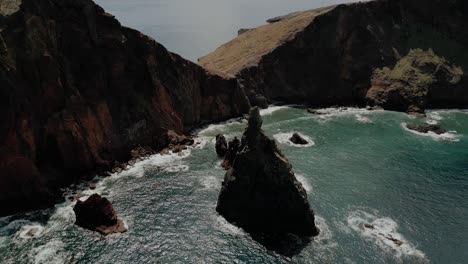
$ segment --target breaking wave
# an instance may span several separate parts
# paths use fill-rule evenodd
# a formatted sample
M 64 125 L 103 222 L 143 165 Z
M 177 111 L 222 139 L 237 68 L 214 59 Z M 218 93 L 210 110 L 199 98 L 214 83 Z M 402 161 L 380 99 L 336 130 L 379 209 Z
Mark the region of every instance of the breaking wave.
M 315 145 L 315 143 L 310 137 L 300 133 L 298 133 L 299 135 L 309 142 L 309 143 L 304 145 L 296 144 L 295 144 L 289 140 L 292 136 L 295 133 L 293 132 L 289 132 L 287 133 L 279 133 L 272 136 L 276 139 L 275 140 L 277 141 L 281 144 L 285 144 L 296 147 L 310 147 Z
M 350 212 L 347 219 L 348 226 L 354 231 L 367 240 L 373 242 L 384 251 L 394 254 L 395 257 L 400 258 L 404 256 L 407 257 L 413 257 L 420 260 L 426 260 L 425 254 L 404 238 L 402 234 L 398 233 L 398 223 L 389 217 L 381 217 L 359 210 Z
M 459 136 L 456 131 L 450 131 L 439 135 L 431 131 L 430 131 L 427 133 L 423 133 L 409 129 L 408 127 L 407 129 L 407 123 L 401 123 L 401 126 L 404 130 L 419 136 L 429 137 L 435 140 L 443 140 L 456 142 L 460 141 Z

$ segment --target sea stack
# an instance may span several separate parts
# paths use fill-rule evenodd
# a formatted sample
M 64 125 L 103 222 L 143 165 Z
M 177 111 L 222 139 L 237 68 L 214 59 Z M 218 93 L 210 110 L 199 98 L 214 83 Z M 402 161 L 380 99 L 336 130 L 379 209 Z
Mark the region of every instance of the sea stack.
M 257 107 L 250 110 L 248 125 L 243 135 L 241 145 L 230 170 L 226 172 L 216 210 L 228 221 L 237 225 L 252 235 L 253 238 L 268 248 L 284 255 L 293 255 L 302 249 L 307 242 L 309 237 L 318 235 L 319 231 L 314 222 L 314 213 L 309 204 L 306 192 L 301 183 L 296 179 L 290 163 L 277 147 L 276 143 L 265 135 L 261 128 L 263 122 Z
M 75 213 L 76 217 L 76 225 L 94 231 L 96 231 L 104 235 L 107 235 L 115 233 L 122 233 L 127 231 L 127 230 L 122 221 L 118 219 L 116 213 L 108 199 L 102 197 L 98 194 L 92 194 L 85 202 L 78 200 L 73 209 Z

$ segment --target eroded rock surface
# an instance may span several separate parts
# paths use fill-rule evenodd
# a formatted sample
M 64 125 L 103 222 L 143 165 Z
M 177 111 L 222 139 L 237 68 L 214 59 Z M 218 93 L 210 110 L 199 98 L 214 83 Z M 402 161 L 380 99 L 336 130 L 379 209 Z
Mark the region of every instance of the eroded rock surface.
M 216 152 L 218 156 L 219 157 L 223 157 L 226 155 L 228 148 L 228 144 L 226 138 L 223 136 L 225 135 L 218 134 L 220 135 L 216 135 L 215 141 L 216 139 L 215 148 Z
M 248 126 L 245 131 L 237 154 L 230 170 L 226 173 L 223 183 L 216 210 L 230 222 L 239 226 L 251 234 L 253 238 L 257 240 L 268 248 L 286 255 L 296 254 L 306 242 L 308 237 L 317 235 L 319 231 L 314 222 L 314 214 L 307 199 L 307 194 L 301 183 L 295 178 L 292 168 L 286 157 L 279 151 L 274 140 L 269 139 L 261 129 L 262 121 L 258 108 L 253 108 L 250 112 Z
M 265 98 L 267 102 L 279 102 L 308 105 L 312 107 L 347 106 L 375 106 L 398 111 L 421 112 L 426 108 L 468 108 L 468 83 L 467 79 L 468 65 L 468 23 L 468 3 L 464 0 L 441 1 L 433 0 L 379 0 L 346 4 L 295 13 L 269 20 L 269 24 L 247 31 L 201 59 L 200 64 L 208 68 L 237 76 L 253 105 L 266 106 L 259 98 Z M 426 54 L 408 64 L 418 48 Z M 420 79 L 429 75 L 432 80 Z M 407 80 L 409 85 L 404 85 Z
M 305 139 L 298 133 L 294 133 L 289 139 L 292 143 L 300 145 L 307 145 L 309 142 Z
M 78 200 L 73 209 L 75 213 L 76 217 L 76 225 L 90 230 L 99 232 L 104 235 L 108 235 L 114 233 L 122 233 L 127 231 L 127 230 L 122 221 L 117 217 L 116 213 L 113 208 L 112 204 L 105 198 L 97 194 L 92 194 L 85 202 Z
M 420 133 L 427 133 L 432 132 L 439 135 L 449 132 L 447 130 L 437 125 L 430 125 L 422 124 L 424 125 L 412 124 L 407 124 L 406 127 L 411 130 L 413 130 Z
M 168 51 L 159 43 L 135 30 L 124 27 L 112 16 L 90 0 L 23 0 L 19 11 L 6 16 L 0 16 L 0 216 L 49 204 L 54 201 L 54 195 L 60 187 L 111 169 L 116 160 L 121 163 L 132 159 L 130 153 L 137 145 L 146 146 L 157 151 L 167 147 L 172 139 L 166 135 L 172 130 L 178 135 L 183 135 L 199 124 L 224 120 L 247 113 L 249 104 L 236 79 L 209 73 L 199 66 Z M 11 1 L 3 0 L 0 7 Z

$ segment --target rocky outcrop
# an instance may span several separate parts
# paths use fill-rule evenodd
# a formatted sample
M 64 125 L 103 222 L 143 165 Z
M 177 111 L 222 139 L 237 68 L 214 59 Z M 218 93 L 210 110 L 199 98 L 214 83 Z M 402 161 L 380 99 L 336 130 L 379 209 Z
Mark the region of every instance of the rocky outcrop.
M 167 134 L 171 129 L 181 136 L 200 124 L 219 121 L 238 116 L 248 111 L 249 105 L 244 93 L 233 78 L 213 74 L 173 53 L 169 52 L 159 43 L 137 31 L 121 26 L 116 19 L 90 0 L 21 0 L 15 1 L 1 1 L 0 24 L 0 215 L 38 207 L 53 202 L 55 193 L 61 186 L 111 168 L 115 160 L 122 162 L 131 159 L 131 150 L 138 145 L 150 147 L 155 150 L 160 150 L 169 145 Z M 8 10 L 3 10 L 5 2 L 8 2 Z
M 420 49 L 410 50 L 408 55 L 398 60 L 397 64 L 391 69 L 387 67 L 375 70 L 372 76 L 371 83 L 371 87 L 367 92 L 366 98 L 370 106 L 381 106 L 387 109 L 410 112 L 408 113 L 423 113 L 425 107 L 428 103 L 429 93 L 440 90 L 443 91 L 450 91 L 457 90 L 464 74 L 463 70 L 455 65 L 450 65 L 446 59 L 439 57 L 431 50 L 424 51 Z
M 215 141 L 216 139 L 215 148 L 216 152 L 218 156 L 219 157 L 223 157 L 226 155 L 228 148 L 228 146 L 226 138 L 225 139 L 224 135 L 218 134 L 220 135 L 216 135 Z
M 240 142 L 238 138 L 236 137 L 235 137 L 230 141 L 229 141 L 227 150 L 222 163 L 221 166 L 222 167 L 226 170 L 230 169 L 236 157 L 240 146 Z
M 75 213 L 76 219 L 75 224 L 81 227 L 94 231 L 96 231 L 104 235 L 108 235 L 114 233 L 122 233 L 127 231 L 127 230 L 122 221 L 118 219 L 116 214 L 111 203 L 106 199 L 97 194 L 92 194 L 85 202 L 78 200 L 73 209 Z
M 291 248 L 291 237 L 295 241 L 302 241 L 301 239 L 316 235 L 319 231 L 314 222 L 314 214 L 307 199 L 307 194 L 301 183 L 295 178 L 292 168 L 286 157 L 279 151 L 274 140 L 269 139 L 261 129 L 262 123 L 258 108 L 253 108 L 250 113 L 248 124 L 243 136 L 239 150 L 230 170 L 226 173 L 218 200 L 216 210 L 230 222 L 241 227 L 268 248 L 276 251 L 282 254 L 289 255 L 297 253 L 297 247 Z
M 299 145 L 307 145 L 309 142 L 305 139 L 298 133 L 293 133 L 293 135 L 288 139 L 293 143 Z
M 421 133 L 427 133 L 432 132 L 439 135 L 449 132 L 445 129 L 444 129 L 437 125 L 430 125 L 422 124 L 424 125 L 412 124 L 407 124 L 406 127 L 411 130 Z
M 269 102 L 282 102 L 308 105 L 312 107 L 325 107 L 337 105 L 362 106 L 375 106 L 398 111 L 420 112 L 427 108 L 468 108 L 468 37 L 467 2 L 463 0 L 440 1 L 434 0 L 378 0 L 359 3 L 346 4 L 291 14 L 270 20 L 268 24 L 246 32 L 199 60 L 200 64 L 210 69 L 224 72 L 238 77 L 253 105 L 265 105 L 259 98 L 265 98 Z

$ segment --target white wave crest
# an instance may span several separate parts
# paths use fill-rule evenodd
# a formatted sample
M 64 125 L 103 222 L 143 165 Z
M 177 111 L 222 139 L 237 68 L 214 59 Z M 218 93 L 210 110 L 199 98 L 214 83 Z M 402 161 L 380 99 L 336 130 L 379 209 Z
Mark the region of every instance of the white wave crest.
M 246 119 L 242 119 L 236 118 L 237 119 L 232 119 L 225 122 L 216 124 L 212 124 L 200 130 L 196 131 L 195 132 L 196 135 L 207 137 L 214 137 L 219 134 L 226 134 L 226 131 L 230 130 L 229 129 L 229 128 L 238 126 L 239 127 L 244 127 L 247 122 L 247 120 Z
M 435 125 L 439 123 L 439 121 L 443 120 L 443 118 L 440 114 L 440 112 L 436 111 L 428 111 L 426 114 L 426 121 L 424 121 L 428 124 Z
M 22 226 L 15 236 L 18 237 L 22 239 L 31 239 L 40 237 L 44 231 L 44 227 L 41 225 L 37 223 L 34 223 L 30 224 Z
M 450 131 L 439 135 L 431 131 L 430 131 L 427 133 L 423 133 L 413 130 L 412 130 L 407 127 L 407 123 L 401 123 L 401 127 L 405 130 L 414 134 L 421 136 L 429 137 L 437 141 L 440 140 L 444 140 L 449 141 L 456 142 L 460 141 L 459 136 L 456 131 Z
M 244 233 L 244 231 L 240 228 L 230 223 L 223 217 L 219 215 L 218 214 L 214 222 L 214 225 L 217 230 L 219 230 L 224 233 L 228 233 L 229 234 L 238 236 L 239 235 L 243 235 Z
M 290 132 L 286 133 L 279 133 L 272 136 L 276 139 L 274 140 L 278 141 L 281 144 L 285 144 L 296 147 L 310 147 L 315 145 L 315 142 L 308 136 L 307 136 L 300 133 L 298 134 L 310 143 L 304 145 L 296 144 L 295 144 L 289 140 L 292 136 L 295 133 L 293 132 Z
M 261 116 L 270 115 L 275 112 L 280 110 L 290 108 L 290 106 L 269 106 L 268 108 L 260 110 L 260 114 Z
M 406 240 L 402 234 L 398 233 L 398 223 L 388 217 L 381 217 L 359 210 L 351 212 L 348 216 L 347 221 L 348 226 L 354 231 L 361 235 L 365 239 L 373 242 L 383 250 L 389 253 L 393 253 L 395 257 L 400 258 L 404 256 L 407 257 L 415 257 L 419 259 L 425 259 L 425 254 L 419 250 L 407 240 Z
M 301 183 L 304 188 L 308 193 L 312 191 L 312 186 L 310 185 L 308 181 L 304 176 L 304 175 L 296 173 L 295 175 L 297 180 Z
M 373 123 L 373 121 L 367 116 L 365 116 L 361 114 L 355 114 L 356 120 L 360 122 L 361 123 Z

